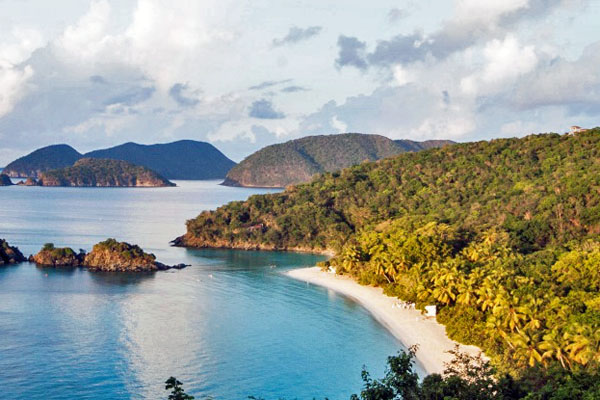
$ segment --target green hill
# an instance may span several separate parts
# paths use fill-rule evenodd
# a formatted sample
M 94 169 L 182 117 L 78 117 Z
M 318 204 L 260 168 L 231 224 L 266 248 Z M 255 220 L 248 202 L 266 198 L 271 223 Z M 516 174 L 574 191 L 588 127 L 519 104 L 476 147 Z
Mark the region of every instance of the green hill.
M 212 145 L 208 143 L 190 140 L 182 140 L 175 142 L 163 144 L 144 145 L 133 143 L 127 143 L 107 149 L 93 151 L 85 154 L 85 157 L 122 160 L 149 168 L 170 179 L 198 180 L 209 179 L 219 179 L 224 178 L 229 170 L 236 164 Z
M 500 371 L 517 372 L 532 366 L 596 370 L 600 363 L 600 152 L 600 127 L 574 136 L 553 134 L 532 135 L 521 139 L 500 139 L 484 142 L 461 144 L 401 155 L 371 163 L 365 163 L 334 173 L 326 173 L 309 183 L 290 187 L 282 193 L 254 196 L 243 202 L 232 202 L 214 211 L 207 211 L 187 222 L 187 233 L 175 241 L 176 246 L 331 251 L 337 254 L 325 264 L 364 283 L 382 285 L 387 292 L 422 307 L 430 303 L 438 306 L 438 321 L 444 323 L 450 336 L 462 342 L 481 346 Z
M 89 187 L 151 187 L 174 186 L 174 184 L 153 171 L 145 167 L 134 165 L 125 161 L 117 160 L 83 158 L 75 162 L 74 166 L 49 171 L 42 173 L 38 182 L 39 186 L 66 186 Z
M 294 140 L 285 143 L 268 146 L 252 154 L 228 172 L 224 185 L 233 186 L 262 187 L 284 187 L 288 185 L 309 181 L 315 174 L 336 171 L 366 161 L 372 161 L 392 156 L 407 151 L 416 151 L 433 146 L 452 143 L 448 141 L 441 141 L 417 142 L 405 140 L 394 141 L 383 136 L 352 133 L 345 134 L 312 136 Z
M 59 168 L 70 166 L 83 156 L 70 146 L 65 144 L 59 144 L 41 148 L 8 164 L 2 172 L 10 177 L 17 178 L 22 178 L 31 177 L 38 178 L 43 172 Z

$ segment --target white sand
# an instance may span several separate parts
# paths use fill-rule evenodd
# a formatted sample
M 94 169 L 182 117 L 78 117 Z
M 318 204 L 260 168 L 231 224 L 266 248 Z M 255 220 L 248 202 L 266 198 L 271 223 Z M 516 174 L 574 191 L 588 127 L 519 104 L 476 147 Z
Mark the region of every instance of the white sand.
M 399 300 L 384 294 L 381 288 L 360 285 L 350 278 L 321 271 L 319 267 L 311 267 L 292 270 L 286 273 L 289 277 L 331 289 L 358 302 L 364 307 L 406 347 L 418 344 L 419 346 L 416 356 L 418 362 L 428 374 L 443 372 L 444 364 L 453 358 L 447 351 L 453 349 L 456 343 L 447 337 L 444 326 L 437 323 L 433 317 L 426 317 L 418 310 L 398 308 L 394 306 Z M 460 345 L 460 351 L 475 355 L 479 354 L 481 350 L 474 346 Z

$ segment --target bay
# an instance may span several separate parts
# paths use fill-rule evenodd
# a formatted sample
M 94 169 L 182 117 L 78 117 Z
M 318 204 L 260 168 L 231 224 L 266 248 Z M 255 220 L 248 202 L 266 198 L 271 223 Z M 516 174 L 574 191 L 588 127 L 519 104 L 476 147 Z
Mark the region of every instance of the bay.
M 110 237 L 134 243 L 155 254 L 160 262 L 192 264 L 184 270 L 142 274 L 93 273 L 83 269 L 40 268 L 30 263 L 0 268 L 0 397 L 10 399 L 165 399 L 164 381 L 172 375 L 183 381 L 185 390 L 199 398 L 244 399 L 251 395 L 272 399 L 317 398 L 346 399 L 361 388 L 361 366 L 366 365 L 375 377 L 382 374 L 386 358 L 403 347 L 358 304 L 333 292 L 295 281 L 281 274 L 288 269 L 315 265 L 323 256 L 281 252 L 252 252 L 228 250 L 194 250 L 170 247 L 168 242 L 185 231 L 185 221 L 202 211 L 269 190 L 222 187 L 215 181 L 177 181 L 176 188 L 76 188 L 0 187 L 0 237 L 19 247 L 26 255 L 37 252 L 45 242 L 90 250 L 93 244 Z

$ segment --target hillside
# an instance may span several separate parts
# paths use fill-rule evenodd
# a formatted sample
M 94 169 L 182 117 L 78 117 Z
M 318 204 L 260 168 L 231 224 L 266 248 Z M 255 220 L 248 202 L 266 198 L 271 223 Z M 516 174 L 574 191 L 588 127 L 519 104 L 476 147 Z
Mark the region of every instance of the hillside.
M 212 145 L 208 143 L 189 140 L 182 140 L 175 142 L 163 144 L 144 145 L 133 143 L 127 143 L 107 149 L 98 150 L 86 153 L 84 157 L 122 160 L 149 168 L 170 179 L 183 179 L 196 180 L 224 178 L 229 170 L 236 164 Z
M 65 144 L 59 144 L 41 148 L 8 164 L 2 172 L 10 177 L 17 178 L 23 178 L 30 177 L 39 178 L 40 174 L 47 171 L 74 165 L 72 164 L 83 156 L 70 146 Z
M 187 233 L 174 241 L 177 246 L 332 251 L 337 254 L 324 265 L 365 283 L 383 286 L 386 292 L 421 306 L 432 304 L 438 305 L 438 321 L 446 324 L 448 334 L 454 339 L 483 348 L 499 370 L 514 373 L 535 365 L 595 369 L 600 365 L 600 296 L 600 161 L 600 127 L 573 136 L 553 134 L 532 135 L 521 139 L 505 139 L 463 144 L 405 154 L 323 175 L 310 183 L 291 187 L 281 193 L 250 197 L 247 201 L 230 203 L 214 211 L 207 211 L 187 222 Z
M 66 186 L 89 187 L 153 187 L 174 186 L 174 184 L 153 171 L 145 167 L 134 165 L 125 161 L 87 158 L 82 158 L 76 162 L 73 166 L 45 172 L 41 174 L 38 185 L 43 186 Z
M 417 151 L 424 148 L 421 143 L 407 140 L 394 141 L 382 136 L 353 133 L 343 134 L 314 136 L 306 137 L 266 147 L 254 153 L 230 170 L 224 184 L 231 186 L 264 187 L 284 187 L 288 185 L 309 181 L 315 174 L 336 171 L 366 161 L 372 161 L 392 156 L 407 151 Z

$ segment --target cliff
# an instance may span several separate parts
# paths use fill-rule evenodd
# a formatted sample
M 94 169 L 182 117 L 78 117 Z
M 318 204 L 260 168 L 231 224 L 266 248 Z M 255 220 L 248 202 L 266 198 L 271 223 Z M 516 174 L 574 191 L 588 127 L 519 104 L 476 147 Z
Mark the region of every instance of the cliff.
M 38 182 L 39 186 L 66 186 L 89 187 L 156 187 L 175 186 L 174 184 L 153 171 L 141 166 L 134 165 L 124 161 L 83 158 L 77 161 L 73 166 L 42 173 Z
M 4 168 L 3 173 L 14 178 L 25 178 L 29 177 L 38 178 L 44 172 L 73 165 L 82 155 L 70 146 L 63 144 L 58 144 L 45 147 L 36 150 L 31 153 L 12 162 Z
M 343 134 L 315 136 L 306 137 L 266 147 L 252 154 L 230 170 L 223 184 L 230 186 L 263 187 L 283 187 L 294 184 L 310 181 L 315 174 L 336 171 L 366 161 L 373 161 L 393 156 L 408 151 L 416 151 L 435 146 L 436 142 L 417 142 L 405 140 L 395 141 L 382 136 L 353 133 Z
M 13 264 L 22 262 L 27 261 L 26 259 L 17 247 L 13 247 L 8 244 L 4 239 L 0 239 L 0 265 Z

